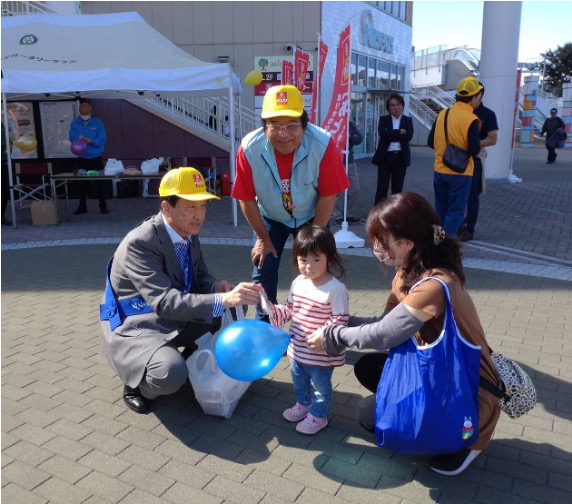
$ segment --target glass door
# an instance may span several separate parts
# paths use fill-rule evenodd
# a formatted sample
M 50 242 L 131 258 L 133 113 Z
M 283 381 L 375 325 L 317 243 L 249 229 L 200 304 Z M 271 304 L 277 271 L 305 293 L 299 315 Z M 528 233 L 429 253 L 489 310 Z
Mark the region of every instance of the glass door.
M 373 147 L 372 154 L 376 149 L 379 141 L 378 128 L 379 121 L 381 117 L 387 114 L 385 107 L 385 102 L 389 94 L 382 92 L 372 92 L 371 97 L 373 113 L 373 119 L 372 138 L 371 142 Z
M 366 112 L 365 101 L 366 93 L 358 92 L 351 92 L 351 103 L 350 118 L 354 123 L 364 139 L 366 138 Z M 366 150 L 366 142 L 363 142 L 359 145 L 354 146 L 353 151 L 354 155 L 360 157 Z

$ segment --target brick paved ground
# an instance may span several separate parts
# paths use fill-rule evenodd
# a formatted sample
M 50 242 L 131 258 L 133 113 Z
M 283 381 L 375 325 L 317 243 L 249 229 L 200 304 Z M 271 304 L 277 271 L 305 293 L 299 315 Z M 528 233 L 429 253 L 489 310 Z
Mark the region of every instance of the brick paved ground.
M 27 210 L 20 211 L 21 227 L 16 230 L 2 228 L 2 503 L 23 503 L 311 503 L 379 502 L 388 503 L 566 503 L 572 500 L 572 383 L 571 305 L 572 151 L 561 152 L 558 165 L 544 166 L 544 150 L 516 150 L 515 174 L 524 179 L 522 184 L 488 187 L 475 241 L 465 247 L 468 282 L 491 346 L 516 359 L 531 374 L 539 391 L 539 404 L 532 412 L 516 421 L 502 415 L 491 446 L 466 472 L 453 479 L 430 472 L 424 458 L 399 456 L 376 446 L 354 421 L 355 402 L 366 393 L 353 376 L 352 366 L 360 353 L 349 351 L 347 364 L 334 372 L 335 393 L 330 426 L 315 437 L 301 436 L 281 416 L 281 411 L 294 401 L 287 362 L 283 359 L 272 373 L 251 386 L 230 420 L 203 415 L 188 386 L 171 397 L 157 399 L 153 412 L 143 417 L 125 409 L 121 399 L 121 384 L 101 355 L 97 309 L 104 284 L 104 265 L 124 232 L 155 208 L 156 200 L 112 200 L 110 216 L 89 213 L 57 226 L 31 227 Z M 230 200 L 210 205 L 203 249 L 214 274 L 237 281 L 248 277 L 249 230 L 240 216 L 238 229 L 231 226 L 231 208 Z M 352 249 L 346 254 L 352 313 L 372 314 L 381 312 L 389 284 L 366 249 Z M 432 197 L 430 153 L 417 147 L 405 187 Z M 372 165 L 360 162 L 363 192 L 362 213 L 366 215 L 375 178 Z M 287 267 L 281 271 L 280 292 L 283 298 L 292 276 Z M 356 234 L 364 234 L 358 225 L 350 227 Z

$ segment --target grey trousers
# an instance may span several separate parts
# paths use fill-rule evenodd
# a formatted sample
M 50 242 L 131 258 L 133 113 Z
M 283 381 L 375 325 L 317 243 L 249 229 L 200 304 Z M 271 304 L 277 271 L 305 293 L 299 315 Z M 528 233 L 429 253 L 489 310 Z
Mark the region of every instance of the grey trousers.
M 151 400 L 161 395 L 169 395 L 175 393 L 186 381 L 188 377 L 188 370 L 185 359 L 177 348 L 194 345 L 194 341 L 207 332 L 215 332 L 220 326 L 220 318 L 212 326 L 204 324 L 188 324 L 187 328 L 169 343 L 159 348 L 152 356 L 146 366 L 145 373 L 142 380 L 139 385 L 139 390 L 144 397 Z
M 348 163 L 348 177 L 351 185 L 347 191 L 347 213 L 346 217 L 358 218 L 358 205 L 360 188 L 359 187 L 359 177 L 356 162 Z M 344 192 L 337 195 L 331 218 L 334 220 L 339 219 L 344 217 Z

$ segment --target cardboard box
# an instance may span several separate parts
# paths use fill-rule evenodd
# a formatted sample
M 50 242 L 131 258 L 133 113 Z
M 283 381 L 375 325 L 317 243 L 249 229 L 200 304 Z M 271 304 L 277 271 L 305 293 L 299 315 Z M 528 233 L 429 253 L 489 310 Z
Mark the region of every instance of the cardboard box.
M 44 225 L 56 225 L 55 208 L 55 201 L 34 201 L 31 206 L 32 224 L 37 226 Z

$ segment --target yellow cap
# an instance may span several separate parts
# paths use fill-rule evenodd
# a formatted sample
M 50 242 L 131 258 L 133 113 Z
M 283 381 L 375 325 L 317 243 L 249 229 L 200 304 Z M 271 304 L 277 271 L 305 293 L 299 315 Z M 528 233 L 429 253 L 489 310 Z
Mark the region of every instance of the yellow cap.
M 457 88 L 456 94 L 459 96 L 463 96 L 467 97 L 475 95 L 483 89 L 483 87 L 478 81 L 475 77 L 466 77 L 459 82 Z
M 161 180 L 158 194 L 162 197 L 176 196 L 191 201 L 201 201 L 220 198 L 214 195 L 207 190 L 203 177 L 199 171 L 191 167 L 183 167 L 171 170 L 166 173 Z
M 271 87 L 267 91 L 263 99 L 262 112 L 261 117 L 265 119 L 283 116 L 288 117 L 299 117 L 303 114 L 304 108 L 304 101 L 301 93 L 295 86 L 289 85 L 280 85 Z

